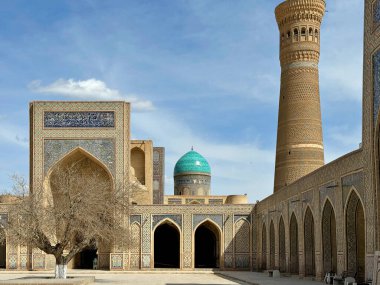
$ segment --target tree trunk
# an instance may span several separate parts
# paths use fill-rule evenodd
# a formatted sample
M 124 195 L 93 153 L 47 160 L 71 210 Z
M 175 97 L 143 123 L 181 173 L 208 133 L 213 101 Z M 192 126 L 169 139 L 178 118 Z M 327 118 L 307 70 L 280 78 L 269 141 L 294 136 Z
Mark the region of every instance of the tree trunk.
M 55 279 L 66 279 L 67 273 L 67 264 L 56 264 L 55 271 Z
M 67 275 L 67 263 L 66 259 L 62 256 L 61 256 L 57 258 L 56 259 L 55 275 L 55 279 L 66 279 Z

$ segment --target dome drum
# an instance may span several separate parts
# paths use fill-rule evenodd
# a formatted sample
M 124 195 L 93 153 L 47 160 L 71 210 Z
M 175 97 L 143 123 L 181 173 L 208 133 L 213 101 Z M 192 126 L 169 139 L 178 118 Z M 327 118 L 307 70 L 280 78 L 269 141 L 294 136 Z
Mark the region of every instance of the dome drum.
M 174 169 L 174 189 L 175 195 L 180 195 L 205 196 L 210 195 L 211 175 L 211 170 L 209 165 L 206 159 L 201 155 L 195 151 L 191 150 L 181 157 L 177 162 Z

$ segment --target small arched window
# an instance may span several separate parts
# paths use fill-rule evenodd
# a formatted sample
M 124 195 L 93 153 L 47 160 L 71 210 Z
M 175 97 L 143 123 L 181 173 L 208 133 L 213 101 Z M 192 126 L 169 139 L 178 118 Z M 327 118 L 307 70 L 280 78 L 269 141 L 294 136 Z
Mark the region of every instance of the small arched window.
M 291 34 L 291 32 L 289 30 L 287 33 L 287 38 L 290 38 Z
M 309 30 L 309 36 L 312 36 L 313 34 L 313 28 L 310 27 Z
M 316 28 L 314 32 L 315 36 L 315 42 L 318 42 L 318 31 Z
M 297 28 L 296 27 L 293 31 L 294 39 L 296 41 L 300 40 L 299 39 L 299 32 Z
M 302 28 L 301 31 L 301 36 L 305 36 L 306 34 L 306 28 Z

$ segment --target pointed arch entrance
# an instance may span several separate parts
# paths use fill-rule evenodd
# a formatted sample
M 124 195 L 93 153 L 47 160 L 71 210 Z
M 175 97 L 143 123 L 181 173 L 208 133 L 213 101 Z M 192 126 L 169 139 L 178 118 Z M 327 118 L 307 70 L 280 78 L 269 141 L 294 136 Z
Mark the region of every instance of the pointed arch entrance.
M 347 251 L 347 271 L 352 274 L 355 274 L 356 278 L 359 282 L 363 281 L 365 276 L 365 224 L 364 209 L 362 204 L 358 196 L 355 191 L 352 191 L 349 198 L 346 208 L 346 229 Z
M 95 237 L 94 227 L 84 227 L 82 225 L 91 224 L 88 218 L 91 212 L 91 216 L 95 221 L 100 218 L 92 213 L 97 210 L 105 215 L 111 215 L 110 209 L 106 207 L 102 207 L 102 203 L 106 203 L 114 186 L 112 175 L 107 167 L 94 156 L 82 148 L 78 147 L 68 153 L 53 166 L 48 173 L 46 184 L 51 192 L 46 194 L 51 196 L 55 211 L 65 213 L 69 209 L 75 209 L 75 225 L 71 228 L 66 228 L 68 221 L 66 216 L 56 216 L 57 229 L 55 233 L 58 239 L 63 238 L 65 234 L 64 230 L 68 231 L 78 242 L 87 241 L 87 246 L 74 256 L 69 266 L 78 269 L 91 269 L 95 267 L 104 269 L 109 268 L 109 263 L 102 264 L 98 262 L 98 254 L 109 255 L 111 246 L 108 242 L 98 242 Z M 78 198 L 78 202 L 74 203 L 74 197 Z M 79 228 L 84 228 L 82 232 L 77 230 Z
M 337 272 L 337 258 L 336 235 L 336 226 L 335 213 L 333 208 L 329 200 L 327 200 L 324 207 L 322 215 L 322 236 L 323 258 L 323 267 L 324 273 L 333 272 Z
M 178 228 L 170 221 L 166 221 L 158 226 L 157 226 L 154 232 L 154 268 L 180 268 L 180 233 Z
M 285 227 L 283 218 L 281 216 L 279 224 L 279 259 L 280 271 L 282 272 L 286 272 L 286 262 L 285 243 Z
M 309 207 L 308 207 L 305 214 L 304 223 L 304 235 L 305 257 L 305 276 L 315 276 L 315 251 L 314 230 L 314 219 L 311 211 Z
M 289 230 L 290 242 L 290 272 L 293 274 L 299 274 L 299 260 L 298 239 L 298 225 L 297 220 L 294 214 L 294 212 L 291 217 Z
M 195 251 L 194 249 L 195 256 L 194 261 L 195 259 L 194 268 L 219 268 L 220 266 L 219 262 L 220 258 L 220 231 L 216 225 L 209 221 L 206 221 L 199 225 L 195 231 L 194 237 L 195 243 Z

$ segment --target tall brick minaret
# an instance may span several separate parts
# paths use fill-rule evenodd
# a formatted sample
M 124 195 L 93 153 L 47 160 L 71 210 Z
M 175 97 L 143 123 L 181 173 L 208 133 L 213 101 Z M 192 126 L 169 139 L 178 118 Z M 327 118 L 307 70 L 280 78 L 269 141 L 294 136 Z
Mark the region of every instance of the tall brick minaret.
M 318 67 L 320 52 L 320 27 L 325 10 L 325 0 L 287 0 L 276 7 L 275 14 L 280 34 L 281 87 L 280 92 L 275 174 L 274 191 L 277 191 L 316 169 L 324 165 L 324 156 L 319 89 L 319 74 Z

